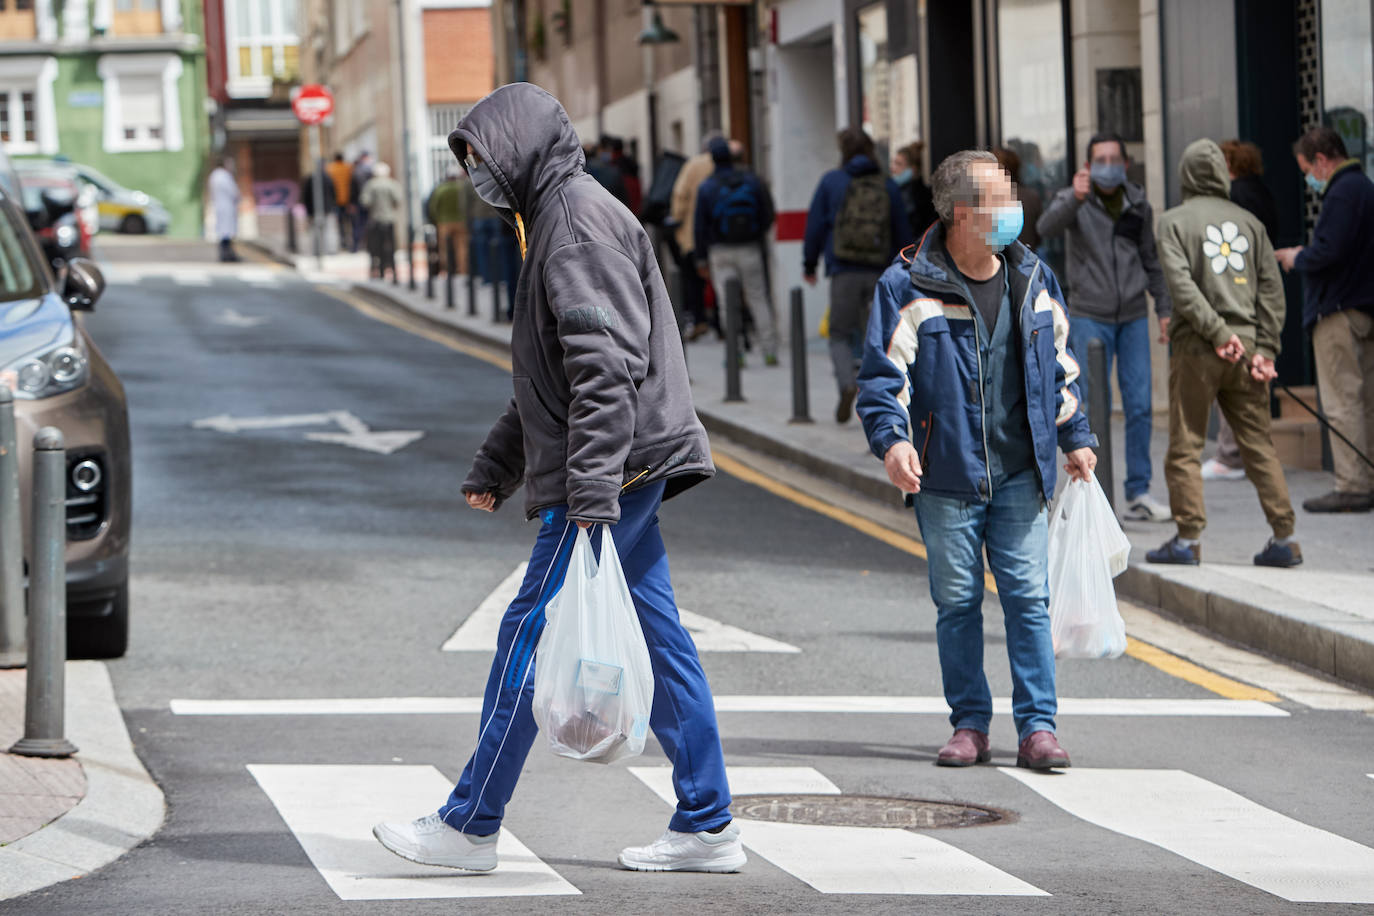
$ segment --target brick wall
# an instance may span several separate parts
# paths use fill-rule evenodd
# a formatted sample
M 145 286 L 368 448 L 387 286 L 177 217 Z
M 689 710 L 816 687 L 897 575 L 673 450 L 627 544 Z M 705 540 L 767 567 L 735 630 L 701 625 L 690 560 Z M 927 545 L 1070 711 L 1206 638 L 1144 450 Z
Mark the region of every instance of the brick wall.
M 429 104 L 475 101 L 490 92 L 493 87 L 493 47 L 491 29 L 491 11 L 487 8 L 467 9 L 432 9 L 423 11 L 422 26 L 424 38 L 426 96 Z

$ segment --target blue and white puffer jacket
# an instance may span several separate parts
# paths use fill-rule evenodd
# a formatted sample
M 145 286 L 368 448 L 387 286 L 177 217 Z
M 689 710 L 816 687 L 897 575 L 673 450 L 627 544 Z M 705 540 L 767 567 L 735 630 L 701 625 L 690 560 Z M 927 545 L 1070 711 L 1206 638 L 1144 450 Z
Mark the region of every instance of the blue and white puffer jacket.
M 878 283 L 864 347 L 857 406 L 872 452 L 881 459 L 897 440 L 912 440 L 922 461 L 922 492 L 972 502 L 989 501 L 993 491 L 983 422 L 983 355 L 966 288 L 945 249 L 943 226 L 935 224 L 916 245 L 903 250 Z M 1050 269 L 1025 246 L 1015 241 L 1005 251 L 1011 301 L 1016 311 L 1024 357 L 1025 401 L 1040 480 L 1046 501 L 1052 500 L 1057 474 L 1056 445 L 1066 452 L 1097 445 L 1075 382 L 1080 368 L 1068 345 L 1069 325 L 1059 284 Z

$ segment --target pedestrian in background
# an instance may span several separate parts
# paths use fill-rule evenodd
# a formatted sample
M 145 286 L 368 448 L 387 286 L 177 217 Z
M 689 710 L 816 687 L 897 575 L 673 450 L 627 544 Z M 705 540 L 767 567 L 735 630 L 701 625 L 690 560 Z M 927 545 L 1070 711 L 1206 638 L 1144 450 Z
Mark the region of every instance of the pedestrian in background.
M 1049 608 L 1047 504 L 1055 491 L 1057 450 L 1062 447 L 1073 479 L 1091 480 L 1097 444 L 1077 391 L 1078 366 L 1068 349 L 1069 324 L 1058 283 L 1049 267 L 1018 241 L 1023 217 L 1009 177 L 989 151 L 964 151 L 948 157 L 934 172 L 932 187 L 939 223 L 885 272 L 879 284 L 865 343 L 858 409 L 872 452 L 882 460 L 891 482 L 912 500 L 928 558 L 930 594 L 937 608 L 936 635 L 943 685 L 955 732 L 936 758 L 940 766 L 966 766 L 989 760 L 992 699 L 983 664 L 984 552 L 995 580 L 1004 617 L 1013 688 L 1013 714 L 1018 736 L 1017 766 L 1039 769 L 1069 766 L 1070 759 L 1056 739 L 1057 691 Z
M 236 178 L 236 161 L 226 156 L 211 173 L 208 180 L 209 195 L 214 216 L 215 235 L 218 241 L 218 257 L 221 262 L 236 262 L 241 260 L 233 248 L 233 242 L 238 230 L 238 208 L 241 197 Z
M 1071 186 L 1059 191 L 1039 219 L 1037 228 L 1042 239 L 1066 235 L 1069 305 L 1073 349 L 1080 359 L 1087 359 L 1089 341 L 1096 338 L 1104 344 L 1109 378 L 1114 359 L 1117 363 L 1118 385 L 1125 416 L 1126 474 L 1124 484 L 1125 518 L 1151 522 L 1169 522 L 1170 511 L 1151 496 L 1152 381 L 1147 288 L 1154 299 L 1161 340 L 1168 339 L 1171 303 L 1156 251 L 1152 209 L 1141 187 L 1126 179 L 1130 160 L 1123 140 L 1116 134 L 1093 135 L 1087 147 L 1087 162 L 1076 172 Z M 1079 380 L 1085 402 L 1091 395 L 1086 376 Z
M 1374 189 L 1359 160 L 1349 157 L 1341 136 L 1329 127 L 1309 129 L 1295 144 L 1295 154 L 1308 186 L 1322 197 L 1322 208 L 1309 245 L 1282 249 L 1275 253 L 1284 269 L 1300 271 L 1304 281 L 1303 326 L 1311 335 L 1322 407 L 1332 425 L 1374 461 Z M 1330 442 L 1334 472 L 1334 489 L 1322 496 L 1304 501 L 1303 508 L 1310 512 L 1367 512 L 1374 508 L 1374 469 L 1346 444 L 1333 436 Z
M 1207 522 L 1200 463 L 1212 402 L 1216 401 L 1233 429 L 1249 476 L 1274 535 L 1252 561 L 1259 566 L 1292 567 L 1302 563 L 1301 549 L 1294 537 L 1294 516 L 1283 471 L 1271 438 L 1268 382 L 1277 376 L 1274 369 L 1286 308 L 1281 279 L 1262 220 L 1231 201 L 1229 173 L 1222 151 L 1212 140 L 1202 139 L 1186 147 L 1179 169 L 1183 203 L 1161 216 L 1159 252 L 1176 313 L 1171 328 L 1169 445 L 1164 468 L 1178 534 L 1146 555 L 1150 563 L 1197 565 L 1201 559 L 1200 538 Z
M 718 131 L 712 131 L 703 142 L 702 151 L 686 160 L 673 185 L 670 218 L 682 257 L 679 265 L 684 301 L 684 308 L 691 324 L 683 330 L 688 340 L 692 342 L 710 331 L 706 309 L 706 280 L 699 275 L 695 253 L 695 218 L 698 192 L 702 183 L 711 175 L 715 167 L 709 144 L 723 135 Z
M 373 175 L 373 161 L 369 152 L 361 151 L 353 164 L 350 182 L 350 194 L 352 223 L 351 242 L 351 251 L 355 253 L 367 245 L 367 232 L 368 214 L 366 209 L 361 203 L 362 189 Z
M 491 241 L 499 236 L 502 223 L 495 209 L 477 195 L 470 180 L 464 180 L 461 185 L 471 249 L 469 267 L 485 282 L 490 282 L 496 275 L 490 252 Z
M 466 201 L 463 185 L 467 183 L 458 167 L 452 166 L 447 172 L 443 181 L 439 183 L 431 194 L 427 206 L 427 214 L 430 221 L 436 228 L 438 251 L 445 270 L 466 275 L 469 269 L 468 258 L 469 237 L 467 224 Z M 449 250 L 453 251 L 453 263 L 449 261 Z
M 858 389 L 856 377 L 877 280 L 899 251 L 912 242 L 912 232 L 898 184 L 883 174 L 877 163 L 873 141 L 863 130 L 853 127 L 838 132 L 841 166 L 824 174 L 813 196 L 808 213 L 803 248 L 803 279 L 812 286 L 817 282 L 816 269 L 823 254 L 830 283 L 829 333 L 831 357 L 839 395 L 834 419 L 841 424 L 849 421 Z
M 899 148 L 892 158 L 891 169 L 893 179 L 899 186 L 909 225 L 917 238 L 937 219 L 931 190 L 923 176 L 924 143 L 916 141 Z
M 501 622 L 475 749 L 449 799 L 435 813 L 408 823 L 380 823 L 373 833 L 388 850 L 415 862 L 486 872 L 497 866 L 497 832 L 538 729 L 531 713 L 537 647 L 549 599 L 559 588 L 579 526 L 609 525 L 648 647 L 655 683 L 649 725 L 670 761 L 678 805 L 665 834 L 647 846 L 626 848 L 618 858 L 623 868 L 646 871 L 738 872 L 746 860 L 729 808 L 731 799 L 711 694 L 694 643 L 679 619 L 657 512 L 662 502 L 713 475 L 708 438 L 694 411 L 683 350 L 652 245 L 640 223 L 586 172 L 575 134 L 561 105 L 542 89 L 521 82 L 501 87 L 474 106 L 448 138 L 478 193 L 518 229 L 528 268 L 512 333 L 513 398 L 479 450 L 461 490 L 471 508 L 494 512 L 525 483 L 527 518 L 541 521 L 525 580 Z
M 1017 198 L 1021 204 L 1024 216 L 1023 228 L 1018 240 L 1033 251 L 1039 250 L 1041 240 L 1036 225 L 1043 211 L 1043 202 L 1041 196 L 1037 190 L 1022 184 L 1022 165 L 1020 155 L 1015 151 L 1007 147 L 998 147 L 992 150 L 1000 165 L 1012 179 Z
M 369 275 L 384 280 L 387 270 L 391 272 L 393 283 L 399 283 L 395 260 L 396 236 L 396 225 L 404 203 L 403 191 L 399 183 L 391 176 L 390 166 L 384 162 L 377 162 L 372 170 L 372 176 L 361 190 L 360 203 L 368 215 L 367 232 L 370 267 Z
M 701 278 L 713 284 L 721 326 L 727 327 L 728 300 L 724 289 L 731 278 L 739 281 L 745 307 L 753 317 L 767 366 L 777 366 L 778 335 L 772 311 L 765 270 L 762 241 L 776 218 L 773 200 L 766 183 L 750 170 L 737 167 L 730 143 L 724 137 L 715 137 L 709 145 L 714 171 L 700 186 L 694 211 L 694 249 L 695 268 Z
M 1277 237 L 1277 208 L 1272 195 L 1262 179 L 1263 171 L 1262 151 L 1256 144 L 1235 139 L 1222 142 L 1220 147 L 1225 158 L 1231 181 L 1230 200 L 1259 218 L 1272 245 Z M 1239 480 L 1245 478 L 1243 459 L 1230 426 L 1223 413 L 1218 420 L 1217 445 L 1215 455 L 1202 464 L 1201 475 L 1203 480 Z
M 336 152 L 332 161 L 325 167 L 334 187 L 335 206 L 334 211 L 337 221 L 341 249 L 351 246 L 352 224 L 350 208 L 351 194 L 352 167 L 344 158 L 342 152 Z
M 602 136 L 600 150 L 601 158 L 620 174 L 626 193 L 625 203 L 633 214 L 638 215 L 642 208 L 643 191 L 639 164 L 633 156 L 626 154 L 623 138 L 611 136 Z
M 610 162 L 610 150 L 604 146 L 589 144 L 584 150 L 585 170 L 624 205 L 629 208 L 629 198 L 624 178 L 620 170 Z
M 327 228 L 325 222 L 329 216 L 334 214 L 336 207 L 334 184 L 322 165 L 314 170 L 303 175 L 299 184 L 299 192 L 313 233 L 315 227 L 314 221 L 318 214 L 320 220 L 321 242 Z M 322 209 L 316 212 L 316 192 L 317 188 L 319 192 L 319 199 Z

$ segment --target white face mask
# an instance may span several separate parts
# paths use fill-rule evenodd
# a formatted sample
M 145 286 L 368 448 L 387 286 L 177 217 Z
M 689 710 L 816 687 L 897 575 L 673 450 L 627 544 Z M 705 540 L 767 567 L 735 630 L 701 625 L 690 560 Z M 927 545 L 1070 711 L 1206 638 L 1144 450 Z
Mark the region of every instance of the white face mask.
M 496 208 L 513 210 L 499 184 L 485 163 L 469 161 L 468 166 L 468 173 L 476 194 L 485 202 Z

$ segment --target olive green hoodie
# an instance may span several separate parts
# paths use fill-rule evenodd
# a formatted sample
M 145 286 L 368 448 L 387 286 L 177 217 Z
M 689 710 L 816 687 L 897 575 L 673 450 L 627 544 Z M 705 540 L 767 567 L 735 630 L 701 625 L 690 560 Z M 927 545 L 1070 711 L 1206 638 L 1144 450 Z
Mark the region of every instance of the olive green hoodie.
M 1244 342 L 1247 355 L 1257 352 L 1272 359 L 1278 355 L 1285 314 L 1285 301 L 1278 266 L 1264 226 L 1258 218 L 1229 200 L 1230 181 L 1224 156 L 1215 142 L 1204 138 L 1188 145 L 1179 166 L 1183 203 L 1161 215 L 1158 236 L 1159 256 L 1174 307 L 1170 338 L 1177 343 L 1198 337 L 1214 348 L 1222 347 L 1234 333 Z

